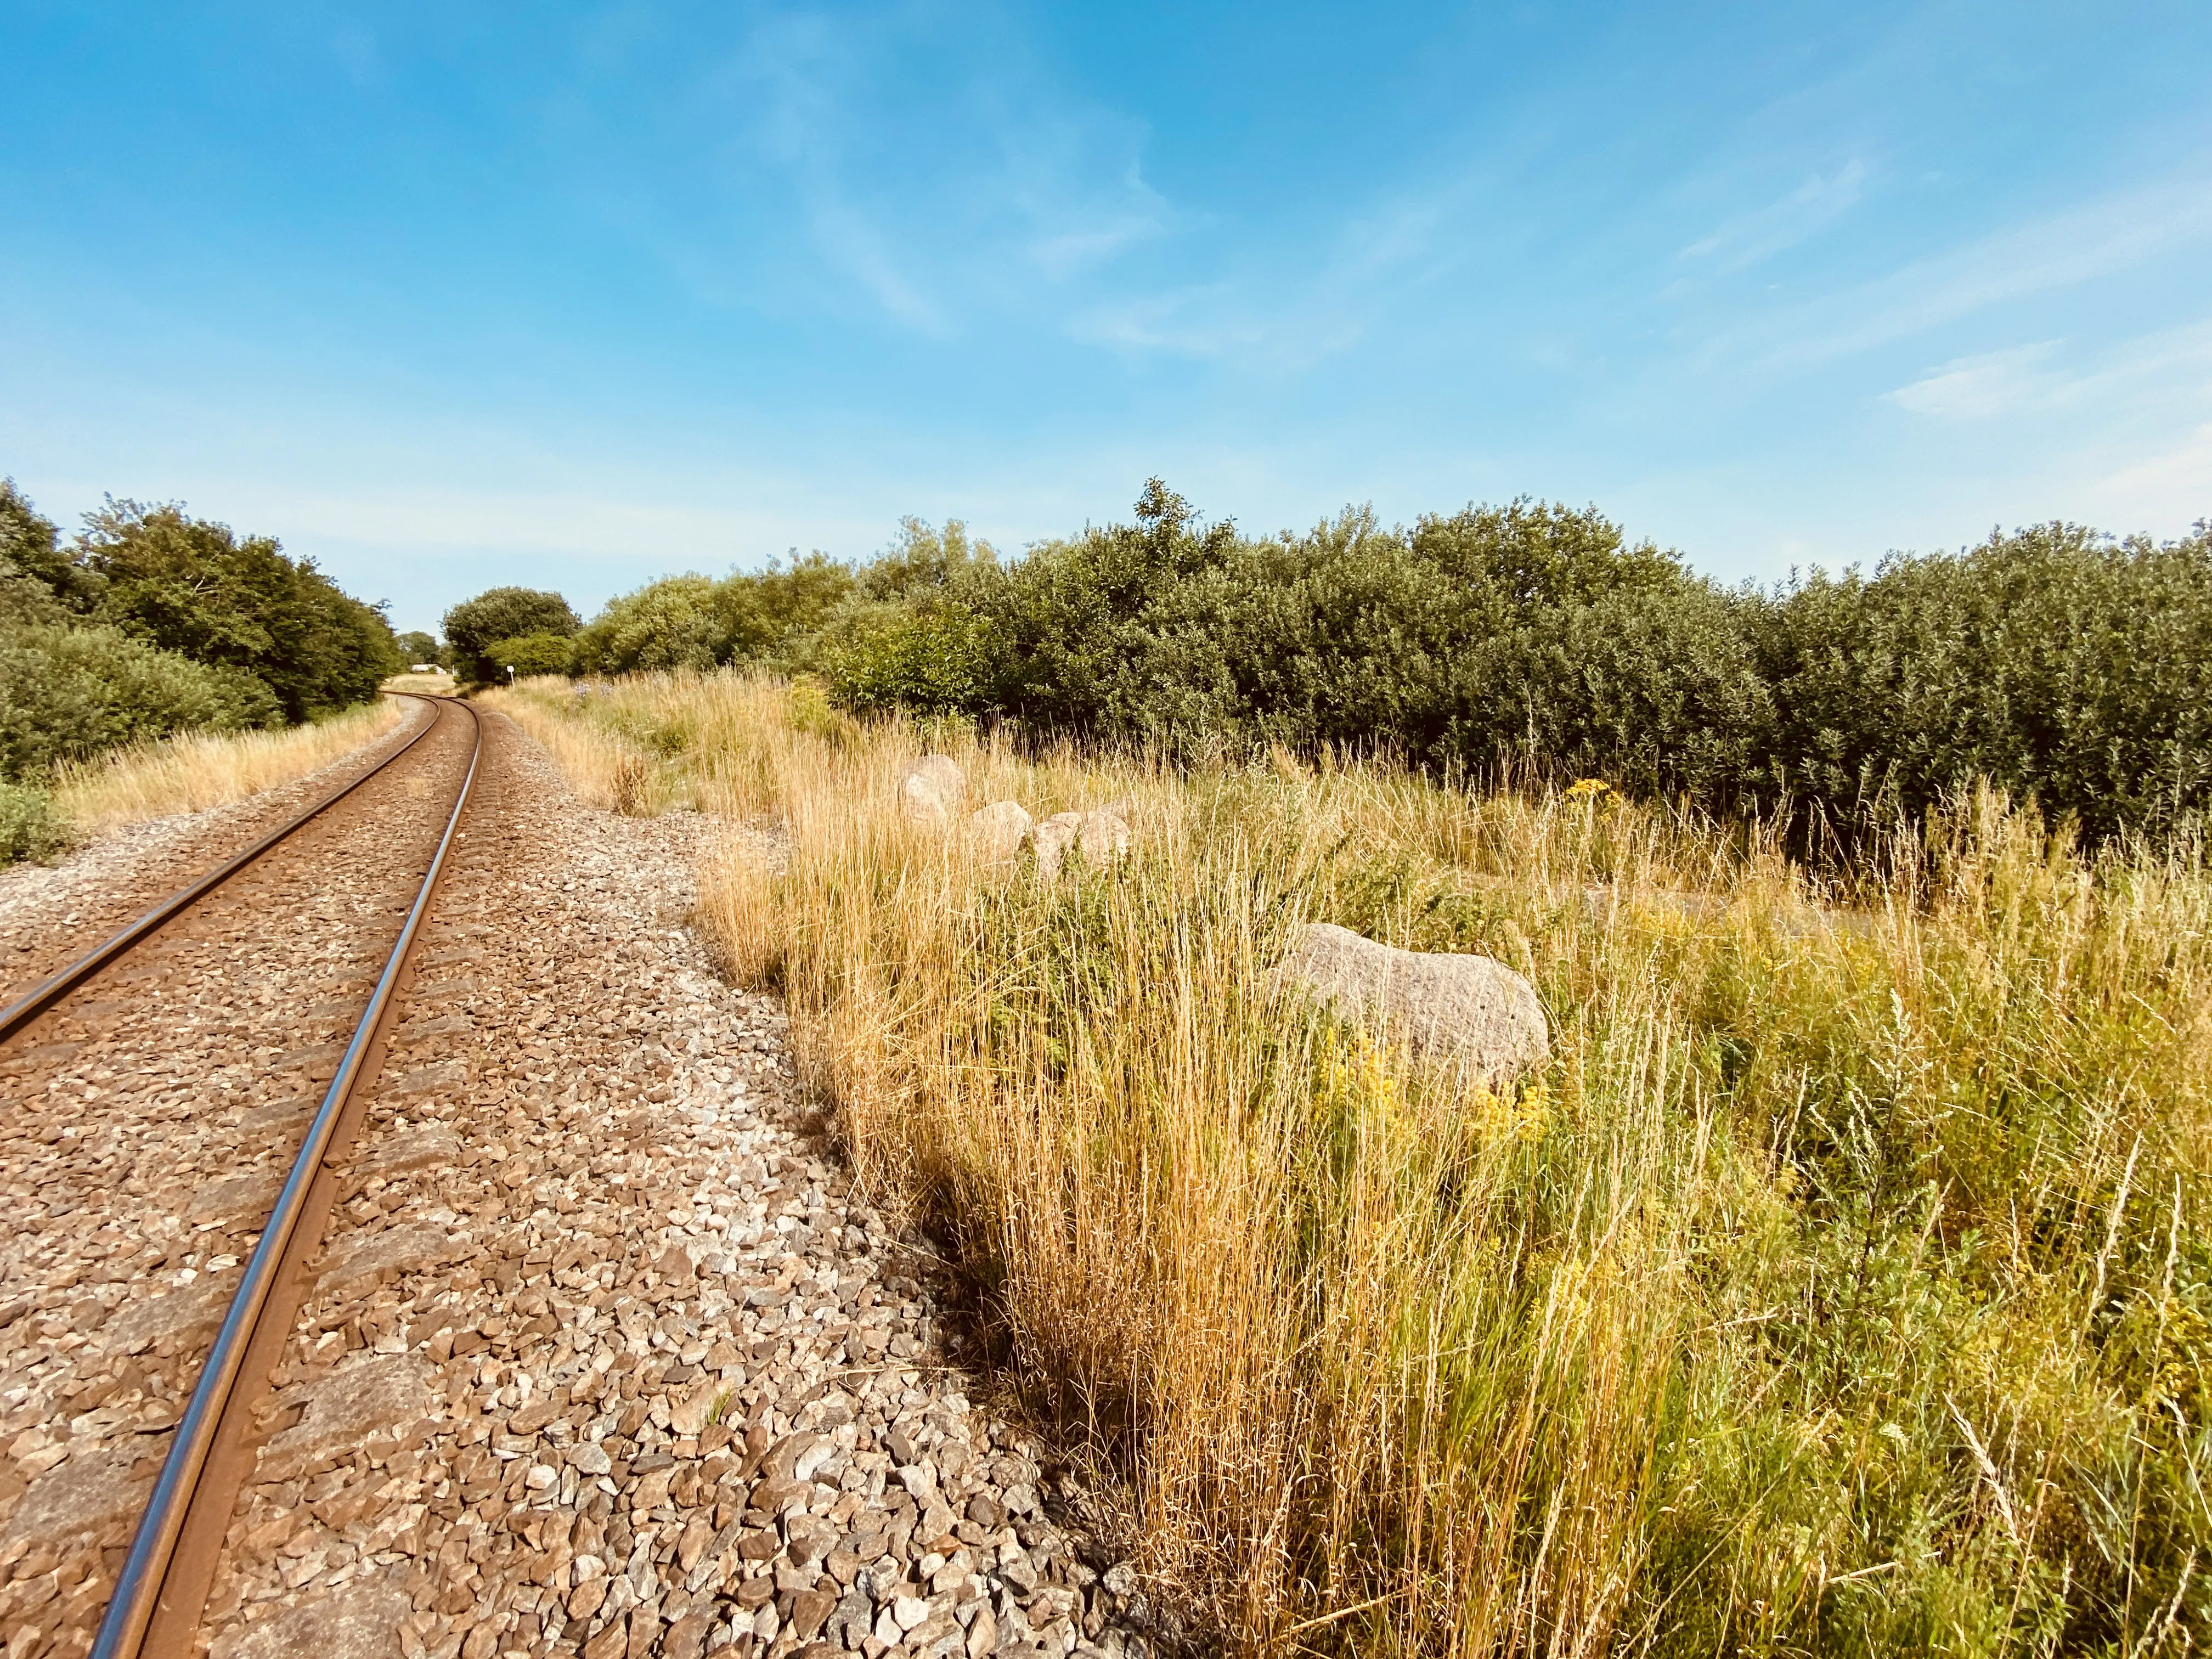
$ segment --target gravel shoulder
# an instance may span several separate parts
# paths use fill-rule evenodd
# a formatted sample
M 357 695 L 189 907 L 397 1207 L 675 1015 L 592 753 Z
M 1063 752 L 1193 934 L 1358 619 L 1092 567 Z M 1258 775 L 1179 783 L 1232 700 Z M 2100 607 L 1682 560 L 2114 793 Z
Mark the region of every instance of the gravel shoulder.
M 1153 1613 L 1127 1567 L 1066 1528 L 1073 1487 L 1048 1475 L 1042 1447 L 978 1406 L 944 1358 L 919 1246 L 860 1201 L 805 1129 L 778 1005 L 720 981 L 688 925 L 696 858 L 728 828 L 688 815 L 633 821 L 580 806 L 544 753 L 495 715 L 478 800 L 426 932 L 426 951 L 357 1139 L 345 1190 L 264 1423 L 258 1470 L 242 1493 L 204 1628 L 215 1659 L 398 1654 L 410 1659 L 827 1655 L 1126 1654 L 1149 1651 Z

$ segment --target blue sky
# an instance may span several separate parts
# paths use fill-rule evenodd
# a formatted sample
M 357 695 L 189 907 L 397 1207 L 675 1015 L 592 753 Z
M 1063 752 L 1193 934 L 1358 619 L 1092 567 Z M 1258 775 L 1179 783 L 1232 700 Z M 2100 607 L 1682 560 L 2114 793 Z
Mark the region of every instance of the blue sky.
M 1212 514 L 1267 532 L 1370 500 L 1387 520 L 1522 494 L 1589 503 L 1730 580 L 1978 539 L 1991 527 L 2058 517 L 2172 537 L 2212 507 L 2212 5 L 2181 4 L 891 6 L 57 4 L 9 0 L 0 31 L 0 469 L 64 521 L 113 494 L 164 500 L 283 539 L 411 627 L 495 581 L 560 586 L 583 609 L 667 570 L 755 566 L 792 546 L 859 556 L 888 541 L 901 514 L 962 518 L 1006 548 L 1118 516 L 1156 472 Z

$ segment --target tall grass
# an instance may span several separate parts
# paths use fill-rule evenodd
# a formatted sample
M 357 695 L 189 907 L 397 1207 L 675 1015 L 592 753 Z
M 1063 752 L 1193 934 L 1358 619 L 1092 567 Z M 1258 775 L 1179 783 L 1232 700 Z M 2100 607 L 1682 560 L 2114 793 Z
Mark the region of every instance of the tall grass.
M 1762 836 L 1594 791 L 1470 796 L 1378 766 L 1224 768 L 1176 775 L 1130 756 L 1021 757 L 954 729 L 927 735 L 963 763 L 981 800 L 1011 795 L 1036 811 L 1129 799 L 1138 841 L 1130 861 L 1044 882 L 898 817 L 893 780 L 922 732 L 825 720 L 807 694 L 730 678 L 629 681 L 593 699 L 514 693 L 527 724 L 599 754 L 649 757 L 653 797 L 781 818 L 789 860 L 771 869 L 732 851 L 706 873 L 703 912 L 734 973 L 787 996 L 807 1076 L 831 1104 L 862 1178 L 931 1224 L 971 1287 L 1007 1376 L 1127 1478 L 1147 1562 L 1241 1652 L 2178 1654 L 2203 1637 L 2212 1543 L 2205 1412 L 2212 1330 L 2212 1243 L 2205 1229 L 2212 1049 L 2212 882 L 2201 847 L 2111 848 L 2093 857 L 1987 792 L 1955 799 L 1836 892 L 1823 890 Z M 1323 918 L 1413 949 L 1486 951 L 1531 975 L 1554 1023 L 1553 1060 L 1506 1097 L 1468 1090 L 1283 994 L 1274 975 L 1288 927 Z
M 581 798 L 592 806 L 644 817 L 684 808 L 744 817 L 774 817 L 781 811 L 785 780 L 817 752 L 854 740 L 860 729 L 848 717 L 833 713 L 819 689 L 725 673 L 678 672 L 626 678 L 615 685 L 546 676 L 478 694 L 480 703 L 510 715 L 557 761 Z
M 116 749 L 86 762 L 64 763 L 57 768 L 51 795 L 57 811 L 76 829 L 88 832 L 228 804 L 315 772 L 392 730 L 401 718 L 402 704 L 381 698 L 324 720 L 289 728 L 225 733 L 194 732 Z

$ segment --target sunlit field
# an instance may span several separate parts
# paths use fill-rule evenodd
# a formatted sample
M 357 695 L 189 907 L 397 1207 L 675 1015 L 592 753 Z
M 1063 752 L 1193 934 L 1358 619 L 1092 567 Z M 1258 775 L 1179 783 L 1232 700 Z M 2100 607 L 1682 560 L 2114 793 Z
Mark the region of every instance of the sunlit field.
M 733 977 L 787 998 L 800 1058 L 866 1185 L 927 1225 L 970 1294 L 1003 1382 L 1120 1483 L 1153 1579 L 1240 1653 L 2177 1654 L 2203 1638 L 2212 1545 L 2205 1419 L 2212 1296 L 2206 1176 L 2212 1068 L 2212 881 L 2198 844 L 2081 850 L 2026 811 L 1977 793 L 1817 880 L 1760 830 L 1627 801 L 1602 787 L 1466 793 L 1377 764 L 1307 766 L 1282 755 L 1176 774 L 1133 756 L 1022 753 L 963 730 L 854 723 L 810 687 L 729 676 L 636 678 L 581 696 L 559 680 L 488 695 L 549 747 L 591 804 L 635 813 L 690 807 L 777 829 L 789 855 L 771 867 L 731 842 L 703 873 L 702 921 Z M 1286 932 L 1325 919 L 1407 948 L 1491 954 L 1534 981 L 1554 1030 L 1551 1062 L 1503 1097 L 1420 1069 L 1390 1042 L 1317 1015 L 1278 983 Z M 970 778 L 969 807 L 1010 797 L 1033 812 L 1129 801 L 1133 856 L 1048 880 L 896 811 L 897 768 L 927 747 L 953 754 Z

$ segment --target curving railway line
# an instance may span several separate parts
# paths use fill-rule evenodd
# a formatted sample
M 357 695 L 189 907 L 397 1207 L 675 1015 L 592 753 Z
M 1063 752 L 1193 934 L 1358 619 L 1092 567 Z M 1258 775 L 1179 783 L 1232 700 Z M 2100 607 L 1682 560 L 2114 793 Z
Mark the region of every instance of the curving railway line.
M 0 1012 L 0 1177 L 13 1223 L 4 1249 L 9 1295 L 0 1327 L 35 1317 L 43 1342 L 14 1347 L 0 1370 L 0 1398 L 47 1403 L 58 1463 L 75 1464 L 67 1479 L 40 1482 L 16 1507 L 6 1547 L 18 1559 L 101 1510 L 138 1508 L 130 1547 L 82 1563 L 70 1592 L 80 1628 L 99 1619 L 91 1651 L 106 1659 L 190 1652 L 242 1480 L 251 1469 L 257 1405 L 290 1333 L 359 1117 L 356 1093 L 380 1067 L 389 1016 L 471 799 L 484 747 L 480 716 L 458 700 L 421 698 L 430 716 L 372 766 L 13 999 Z M 305 970 L 327 995 L 303 1010 L 278 991 Z M 84 1291 L 55 1319 L 52 1292 Z M 17 1460 L 38 1470 L 43 1447 Z

